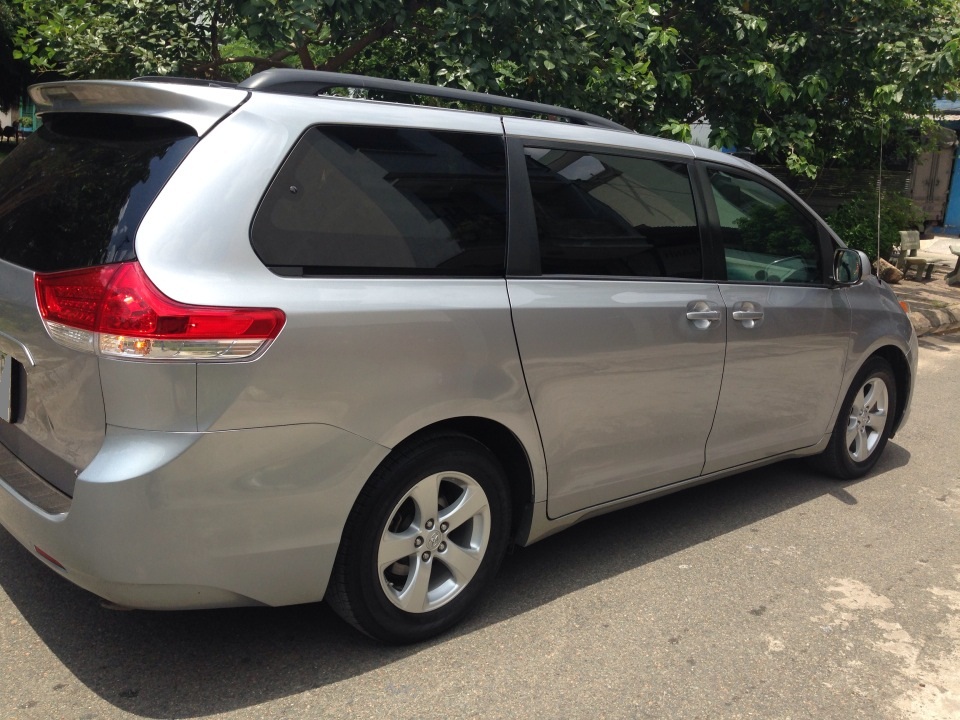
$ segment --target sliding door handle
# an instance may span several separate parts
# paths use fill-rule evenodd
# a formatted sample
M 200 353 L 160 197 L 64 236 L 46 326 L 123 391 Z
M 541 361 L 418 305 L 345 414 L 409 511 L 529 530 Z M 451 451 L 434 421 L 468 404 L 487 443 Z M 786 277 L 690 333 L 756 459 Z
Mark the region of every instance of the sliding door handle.
M 687 319 L 693 322 L 694 326 L 699 329 L 708 329 L 712 323 L 718 323 L 721 318 L 720 310 L 712 308 L 706 301 L 695 301 L 688 304 L 686 315 Z

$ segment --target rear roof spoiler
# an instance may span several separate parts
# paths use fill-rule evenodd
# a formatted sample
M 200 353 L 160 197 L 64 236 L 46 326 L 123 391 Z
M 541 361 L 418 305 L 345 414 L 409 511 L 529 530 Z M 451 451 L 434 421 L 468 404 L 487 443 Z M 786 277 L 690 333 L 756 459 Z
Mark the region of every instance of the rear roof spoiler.
M 225 116 L 233 111 L 249 97 L 249 92 L 229 87 L 221 87 L 216 92 L 193 83 L 182 83 L 175 80 L 160 82 L 90 80 L 54 82 L 35 85 L 28 90 L 41 115 L 52 112 L 86 112 L 133 115 L 145 115 L 170 119 L 189 125 L 201 136 Z

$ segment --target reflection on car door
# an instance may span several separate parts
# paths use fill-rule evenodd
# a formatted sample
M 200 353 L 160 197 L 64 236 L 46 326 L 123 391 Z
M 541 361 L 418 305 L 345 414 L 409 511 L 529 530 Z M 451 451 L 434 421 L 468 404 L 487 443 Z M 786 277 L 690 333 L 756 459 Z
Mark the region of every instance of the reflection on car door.
M 715 421 L 707 444 L 705 474 L 815 444 L 828 432 L 841 382 L 849 340 L 851 316 L 843 291 L 828 288 L 818 226 L 814 220 L 775 189 L 756 180 L 716 169 L 709 171 L 711 194 L 719 219 L 728 281 L 719 287 L 726 308 L 727 348 L 722 388 Z
M 554 517 L 698 475 L 704 463 L 704 448 L 716 407 L 723 367 L 724 324 L 722 300 L 717 284 L 703 281 L 701 245 L 688 171 L 685 164 L 565 149 L 527 148 L 527 157 L 542 276 L 507 280 L 521 359 L 545 449 L 548 468 L 548 515 Z

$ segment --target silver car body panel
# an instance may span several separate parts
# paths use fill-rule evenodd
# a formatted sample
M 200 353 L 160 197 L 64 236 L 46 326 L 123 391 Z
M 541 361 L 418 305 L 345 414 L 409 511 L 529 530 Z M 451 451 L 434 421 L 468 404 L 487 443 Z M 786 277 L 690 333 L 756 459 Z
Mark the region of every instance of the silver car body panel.
M 522 533 L 518 538 L 518 543 L 525 546 L 546 538 L 585 520 L 652 500 L 669 494 L 701 485 L 709 482 L 792 458 L 812 456 L 824 450 L 829 442 L 829 435 L 825 435 L 816 445 L 708 474 L 704 474 L 590 507 L 584 508 L 558 518 L 549 515 L 546 501 L 532 507 L 526 518 Z
M 906 363 L 907 394 L 898 396 L 897 400 L 899 417 L 892 434 L 902 427 L 909 417 L 913 394 L 913 386 L 917 373 L 919 348 L 917 335 L 906 313 L 902 311 L 898 299 L 889 286 L 871 275 L 855 286 L 843 290 L 852 311 L 852 326 L 857 331 L 850 334 L 850 350 L 841 385 L 844 390 L 840 397 L 834 415 L 839 411 L 843 396 L 866 360 L 879 351 L 890 349 Z
M 89 464 L 99 449 L 103 439 L 105 418 L 96 357 L 68 350 L 52 341 L 46 333 L 37 310 L 33 273 L 0 260 L 0 351 L 20 363 L 29 377 L 29 390 L 26 394 L 24 414 L 20 422 L 4 427 L 4 433 L 26 436 L 44 454 L 49 453 L 78 470 Z
M 727 342 L 722 391 L 713 428 L 706 446 L 706 463 L 702 471 L 707 474 L 816 444 L 831 427 L 841 381 L 839 369 L 846 365 L 851 321 L 851 313 L 842 290 L 811 286 L 720 284 L 720 292 L 725 302 L 727 317 Z M 744 304 L 763 315 L 758 320 L 736 320 L 733 313 Z
M 548 463 L 548 514 L 554 517 L 699 475 L 704 463 L 704 446 L 713 423 L 724 367 L 724 322 L 691 321 L 686 315 L 699 303 L 721 316 L 723 302 L 716 284 L 642 281 L 541 279 L 509 281 L 518 344 Z
M 24 502 L 0 479 L 0 515 L 9 531 L 31 549 L 35 546 L 61 563 L 66 578 L 118 604 L 147 608 L 201 607 L 260 603 L 272 605 L 314 601 L 322 597 L 344 522 L 357 490 L 389 450 L 333 427 L 321 425 L 293 425 L 231 432 L 197 433 L 148 432 L 108 427 L 101 453 L 79 476 L 69 512 L 53 517 Z M 273 462 L 262 463 L 263 448 L 269 448 Z
M 107 358 L 100 358 L 100 374 L 104 406 L 108 409 L 110 423 L 114 426 L 146 430 L 173 432 L 195 432 L 199 429 L 197 421 L 197 363 L 133 363 Z
M 901 309 L 893 292 L 872 275 L 854 286 L 833 290 L 844 296 L 843 303 L 850 308 L 851 324 L 859 332 L 851 332 L 847 340 L 849 345 L 838 394 L 827 425 L 818 441 L 811 445 L 712 471 L 705 469 L 701 475 L 575 511 L 561 517 L 555 517 L 549 511 L 547 502 L 540 502 L 531 508 L 518 543 L 528 545 L 561 531 L 581 521 L 718 479 L 792 458 L 813 456 L 823 451 L 829 442 L 833 425 L 840 411 L 844 397 L 863 364 L 876 353 L 890 351 L 903 359 L 907 369 L 907 395 L 897 397 L 899 421 L 893 430 L 903 426 L 909 417 L 912 398 L 911 380 L 916 377 L 918 358 L 918 339 L 909 319 Z

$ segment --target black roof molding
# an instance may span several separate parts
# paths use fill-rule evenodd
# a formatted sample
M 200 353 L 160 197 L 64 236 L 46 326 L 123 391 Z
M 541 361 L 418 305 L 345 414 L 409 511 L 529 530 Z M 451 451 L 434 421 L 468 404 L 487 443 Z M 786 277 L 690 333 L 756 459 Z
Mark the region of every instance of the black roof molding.
M 577 124 L 633 132 L 622 125 L 601 116 L 556 106 L 466 90 L 360 75 L 321 71 L 276 68 L 257 73 L 239 84 L 237 88 L 285 94 L 315 96 L 334 88 L 363 89 L 417 96 L 426 96 L 492 107 L 501 107 L 520 111 L 525 113 L 558 117 Z

